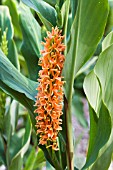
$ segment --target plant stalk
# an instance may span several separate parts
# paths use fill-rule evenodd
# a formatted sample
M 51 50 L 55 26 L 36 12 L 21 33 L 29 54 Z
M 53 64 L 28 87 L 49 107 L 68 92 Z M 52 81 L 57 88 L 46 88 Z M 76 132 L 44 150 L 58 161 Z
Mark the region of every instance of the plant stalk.
M 73 140 L 72 125 L 71 107 L 72 101 L 72 97 L 73 81 L 73 77 L 72 75 L 72 79 L 69 89 L 70 87 L 70 93 L 68 97 L 68 102 L 67 100 L 64 95 L 64 105 L 65 109 L 66 121 L 66 147 L 67 163 L 67 169 L 70 170 L 74 170 L 73 152 Z M 65 12 L 66 10 L 64 22 L 65 23 L 63 29 L 64 30 L 63 34 L 65 35 L 64 44 L 67 46 L 66 36 L 67 34 L 68 16 L 69 14 L 70 0 L 66 0 L 66 5 L 65 10 L 66 8 Z M 67 48 L 65 51 L 65 57 L 67 53 Z
M 48 153 L 54 166 L 56 170 L 63 170 L 60 164 L 61 163 L 59 163 L 54 150 L 52 150 L 52 154 L 49 149 L 48 147 Z
M 66 146 L 67 160 L 67 166 L 68 170 L 74 170 L 74 166 L 73 153 L 73 138 L 72 127 L 72 123 L 71 108 L 71 98 L 69 103 L 68 104 L 66 97 L 64 100 L 65 109 L 66 113 Z

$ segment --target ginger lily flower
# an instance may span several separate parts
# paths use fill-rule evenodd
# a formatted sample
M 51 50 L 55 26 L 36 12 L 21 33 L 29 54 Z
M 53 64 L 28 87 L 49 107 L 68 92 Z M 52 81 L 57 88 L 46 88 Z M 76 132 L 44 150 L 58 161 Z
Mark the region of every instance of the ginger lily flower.
M 61 75 L 64 63 L 65 57 L 64 59 L 63 51 L 65 50 L 65 46 L 62 42 L 65 36 L 61 36 L 61 30 L 60 30 L 56 27 L 57 28 L 52 28 L 52 32 L 47 32 L 47 38 L 45 38 L 45 42 L 41 43 L 44 45 L 44 49 L 42 52 L 41 50 L 42 56 L 39 61 L 39 65 L 43 68 L 39 72 L 39 77 L 38 82 L 40 83 L 37 89 L 38 91 L 36 98 L 37 99 L 35 104 L 36 108 L 35 113 L 37 113 L 36 119 L 37 135 L 38 133 L 40 137 L 39 141 L 39 144 L 46 145 L 46 147 L 52 147 L 53 150 L 58 150 L 58 142 L 57 144 L 58 132 L 63 129 L 59 126 L 63 123 L 60 117 L 63 113 L 62 112 L 63 92 L 63 87 L 64 81 L 63 83 Z

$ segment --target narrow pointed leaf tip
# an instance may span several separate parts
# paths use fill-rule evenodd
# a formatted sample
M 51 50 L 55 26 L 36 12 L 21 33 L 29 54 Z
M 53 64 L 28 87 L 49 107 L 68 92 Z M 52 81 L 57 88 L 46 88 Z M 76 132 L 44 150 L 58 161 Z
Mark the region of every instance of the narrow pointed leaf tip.
M 63 91 L 63 87 L 64 81 L 63 83 L 61 75 L 64 63 L 65 57 L 64 59 L 63 51 L 65 50 L 65 46 L 62 42 L 65 36 L 61 36 L 61 32 L 57 27 L 53 28 L 52 28 L 52 32 L 47 32 L 47 38 L 45 38 L 45 42 L 41 43 L 44 45 L 44 49 L 42 52 L 41 50 L 42 56 L 40 59 L 39 64 L 42 68 L 43 69 L 39 71 L 39 77 L 38 82 L 40 83 L 37 89 L 38 93 L 36 97 L 36 102 L 35 106 L 37 107 L 35 111 L 36 115 L 37 113 L 36 121 L 37 133 L 40 137 L 39 144 L 46 145 L 46 147 L 52 147 L 53 150 L 58 150 L 58 146 L 57 142 L 58 134 L 59 130 L 63 130 L 62 129 L 60 125 L 62 124 L 62 119 L 59 118 L 62 114 Z

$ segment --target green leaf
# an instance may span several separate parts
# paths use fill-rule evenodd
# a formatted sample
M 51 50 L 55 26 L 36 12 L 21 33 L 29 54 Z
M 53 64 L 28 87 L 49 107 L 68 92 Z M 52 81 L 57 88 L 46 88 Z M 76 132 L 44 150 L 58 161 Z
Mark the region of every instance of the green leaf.
M 51 5 L 55 6 L 55 5 L 57 1 L 58 0 L 43 0 L 46 2 L 50 4 Z
M 113 28 L 113 18 L 112 20 L 113 16 L 113 1 L 112 0 L 108 0 L 109 4 L 109 13 L 107 22 L 105 32 L 106 36 Z
M 112 31 L 105 39 L 103 42 L 103 47 L 104 51 L 100 54 L 99 58 L 95 67 L 95 72 L 100 82 L 102 89 L 102 97 L 106 105 L 109 110 L 111 116 L 112 122 L 112 126 L 113 124 L 113 115 L 112 111 L 113 109 L 112 100 L 113 102 L 112 93 L 113 90 L 112 85 L 113 77 L 112 73 L 113 65 L 112 67 L 113 57 L 112 55 L 113 51 L 113 44 Z M 109 166 L 111 160 L 111 156 L 113 152 L 113 132 L 112 130 L 112 134 L 110 139 L 107 144 L 106 143 L 105 149 L 101 150 L 101 155 L 100 155 L 92 168 L 93 170 L 97 167 L 100 167 L 100 163 L 103 163 L 104 158 L 105 160 L 106 160 L 104 166 L 103 164 L 103 169 L 107 170 L 107 169 Z M 105 159 L 106 157 L 107 159 Z
M 38 153 L 35 160 L 34 165 L 34 167 L 32 168 L 37 169 L 40 164 L 46 161 L 43 151 L 40 149 L 39 148 Z
M 0 36 L 0 42 L 1 40 L 1 36 L 6 29 L 8 28 L 7 34 L 8 46 L 8 57 L 11 62 L 12 62 L 15 67 L 19 68 L 19 64 L 18 59 L 17 52 L 13 39 L 13 34 L 14 32 L 13 27 L 11 21 L 11 19 L 8 7 L 6 6 L 0 6 L 0 29 L 1 27 Z
M 29 170 L 27 169 L 32 170 L 33 170 L 35 159 L 36 161 L 36 157 L 37 153 L 35 148 L 32 148 L 32 149 L 29 155 L 25 164 L 25 166 L 24 170 Z
M 98 58 L 96 55 L 95 57 L 91 58 L 78 72 L 79 73 L 77 73 L 75 78 L 76 78 L 80 75 L 85 73 L 86 74 L 87 74 L 93 69 Z
M 51 23 L 40 14 L 38 14 L 39 17 L 42 22 L 48 31 L 51 31 L 52 27 L 53 27 Z
M 1 81 L 14 90 L 21 93 L 25 94 L 27 98 L 34 100 L 35 102 L 36 88 L 38 84 L 36 82 L 32 81 L 29 79 L 28 79 L 20 73 L 19 72 L 11 63 L 6 57 L 0 49 L 0 77 Z
M 112 133 L 110 138 L 106 145 L 102 148 L 97 159 L 91 168 L 91 170 L 98 170 L 96 169 L 108 170 L 110 165 L 113 151 L 113 139 L 112 141 L 113 137 L 113 130 L 112 128 Z
M 27 115 L 27 120 L 25 126 L 25 132 L 23 136 L 21 137 L 23 138 L 18 137 L 16 133 L 12 136 L 11 135 L 11 139 L 9 149 L 10 154 L 11 158 L 12 163 L 14 159 L 15 159 L 20 153 L 22 158 L 23 156 L 27 150 L 29 146 L 30 141 L 31 129 L 32 125 L 31 127 L 31 122 L 29 118 L 29 115 Z
M 10 0 L 7 0 L 3 1 L 3 4 L 7 6 L 8 6 L 10 13 L 12 21 L 13 27 L 14 27 L 14 31 L 15 35 L 22 39 L 22 35 L 19 23 L 19 19 L 18 12 L 17 7 L 18 9 L 18 3 L 17 5 L 16 1 L 12 0 L 8 1 Z
M 78 0 L 73 0 L 75 1 L 71 0 L 71 8 L 72 16 L 72 20 L 74 20 L 77 8 L 78 2 Z
M 109 110 L 112 117 L 113 120 L 113 112 L 112 114 L 113 108 L 113 103 L 112 105 L 113 97 L 113 85 L 112 87 L 113 81 L 113 76 L 112 72 L 113 68 L 112 62 L 113 64 L 113 44 L 110 46 L 100 54 L 99 58 L 94 69 L 95 72 L 100 82 L 102 89 L 102 98 L 104 101 L 108 109 Z
M 6 166 L 6 162 L 5 151 L 3 140 L 2 136 L 1 135 L 0 133 L 0 165 L 5 164 Z
M 94 71 L 91 71 L 85 78 L 83 86 L 84 90 L 84 91 L 91 106 L 96 112 L 97 114 L 99 109 L 100 108 L 101 102 L 101 89 L 99 83 L 99 82 L 96 75 L 95 75 Z
M 22 158 L 20 153 L 12 162 L 9 168 L 9 170 L 16 170 L 14 169 L 18 170 L 22 169 Z
M 111 118 L 109 114 L 109 112 L 105 105 L 104 104 L 103 102 L 102 104 L 99 112 L 99 116 L 98 121 L 97 123 L 96 112 L 95 114 L 94 110 L 90 110 L 91 120 L 90 138 L 89 148 L 88 150 L 88 154 L 85 166 L 82 168 L 84 169 L 88 168 L 97 158 L 99 151 L 107 142 L 110 136 L 111 132 Z
M 98 125 L 98 120 L 99 120 L 96 113 L 95 112 L 89 104 L 90 121 L 90 135 L 89 146 L 88 150 L 87 159 L 89 159 L 93 150 L 93 146 L 94 148 L 96 138 L 95 138 L 97 133 Z
M 104 32 L 105 25 L 107 20 L 108 12 L 108 1 L 106 0 L 92 0 L 89 4 L 89 1 L 87 0 L 80 0 L 78 5 L 77 14 L 74 19 L 74 20 L 71 31 L 70 40 L 68 44 L 68 51 L 66 56 L 66 60 L 64 66 L 63 74 L 67 83 L 65 85 L 65 92 L 67 99 L 70 94 L 70 88 L 72 88 L 74 76 L 74 73 L 76 77 L 76 75 L 79 70 L 87 61 L 93 54 L 94 53 L 99 42 Z M 99 27 L 97 26 L 100 25 Z M 85 32 L 84 30 L 85 27 Z
M 104 39 L 102 43 L 102 51 L 103 51 L 111 45 L 113 44 L 113 31 L 111 31 Z
M 91 95 L 91 91 L 89 94 L 89 92 L 94 86 L 93 87 L 94 81 L 94 77 L 96 77 L 96 82 L 99 80 L 98 84 L 100 84 L 102 88 L 102 98 L 110 112 L 111 117 L 113 120 L 112 109 L 112 87 L 111 89 L 112 85 L 112 56 L 113 43 L 112 32 L 108 34 L 104 40 L 103 39 L 102 46 L 103 52 L 101 53 L 94 69 L 94 70 L 96 74 L 95 76 L 94 71 L 92 75 L 93 76 L 90 76 L 88 75 L 85 80 L 84 87 L 86 88 L 84 88 L 86 92 L 85 92 L 87 96 L 90 103 L 92 102 L 93 104 L 94 105 L 95 105 L 97 101 L 97 104 L 99 104 L 98 100 L 98 96 L 96 94 L 94 98 L 88 96 Z M 94 163 L 92 167 L 89 169 L 93 170 L 100 169 L 107 170 L 111 161 L 111 157 L 113 152 L 113 129 L 110 138 L 104 147 L 100 150 L 99 155 L 97 159 Z M 97 89 L 99 88 L 95 88 L 95 93 L 97 93 Z M 93 96 L 94 96 L 93 91 L 92 89 L 92 97 Z M 93 108 L 95 107 L 93 105 Z M 87 90 L 90 89 L 89 91 Z M 103 163 L 104 160 L 104 165 Z M 110 75 L 111 77 L 109 77 Z M 113 122 L 112 123 L 113 125 Z
M 17 100 L 27 108 L 30 114 L 33 125 L 33 126 L 35 125 L 35 121 L 33 113 L 34 113 L 34 109 L 33 105 L 35 100 L 36 92 L 37 94 L 36 88 L 38 85 L 38 83 L 30 80 L 31 79 L 28 79 L 20 73 L 19 72 L 11 63 L 4 55 L 0 50 L 0 87 L 7 93 L 13 97 Z
M 34 122 L 33 109 L 34 111 L 33 104 L 34 102 L 30 99 L 26 97 L 26 95 L 17 91 L 16 91 L 8 86 L 0 80 L 0 88 L 2 88 L 4 92 L 8 94 L 14 98 L 22 104 L 27 108 L 30 114 L 32 122 Z
M 33 9 L 48 21 L 54 26 L 56 26 L 56 12 L 54 8 L 47 3 L 42 0 L 39 1 L 35 0 L 22 0 L 22 2 L 26 4 L 28 6 Z
M 29 73 L 30 79 L 35 80 L 37 79 L 38 75 L 39 66 L 38 65 L 38 59 L 40 56 L 40 50 L 42 49 L 41 44 L 41 28 L 40 26 L 35 19 L 29 9 L 29 8 L 22 4 L 21 4 L 19 16 L 20 20 L 20 24 L 22 31 L 23 37 L 23 41 L 21 49 L 23 55 L 26 61 Z M 27 12 L 27 16 L 26 14 Z
M 13 40 L 9 40 L 8 43 L 9 41 L 8 46 L 8 50 L 9 48 L 8 53 L 8 57 L 12 64 L 19 70 L 20 68 L 19 64 L 18 55 L 15 43 Z

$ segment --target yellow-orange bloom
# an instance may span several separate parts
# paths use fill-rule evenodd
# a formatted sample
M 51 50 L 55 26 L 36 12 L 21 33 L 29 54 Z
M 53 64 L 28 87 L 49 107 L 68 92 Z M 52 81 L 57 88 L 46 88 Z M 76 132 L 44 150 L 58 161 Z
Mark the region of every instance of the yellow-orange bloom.
M 45 145 L 48 147 L 52 146 L 52 149 L 57 150 L 58 148 L 57 139 L 59 130 L 63 130 L 62 129 L 60 125 L 62 124 L 62 119 L 61 121 L 60 117 L 62 114 L 63 91 L 63 87 L 64 81 L 63 83 L 61 75 L 64 63 L 65 57 L 64 59 L 63 51 L 65 50 L 65 46 L 62 42 L 65 36 L 61 36 L 61 30 L 60 30 L 56 27 L 57 28 L 52 28 L 52 32 L 47 32 L 47 38 L 45 38 L 45 42 L 41 43 L 44 45 L 44 49 L 42 52 L 41 50 L 42 56 L 39 61 L 39 65 L 42 66 L 42 70 L 39 71 L 39 77 L 38 82 L 40 83 L 37 89 L 38 93 L 36 97 L 36 102 L 35 106 L 37 107 L 35 111 L 38 115 L 37 115 L 36 119 L 37 135 L 38 133 L 40 137 L 39 141 L 39 144 Z

